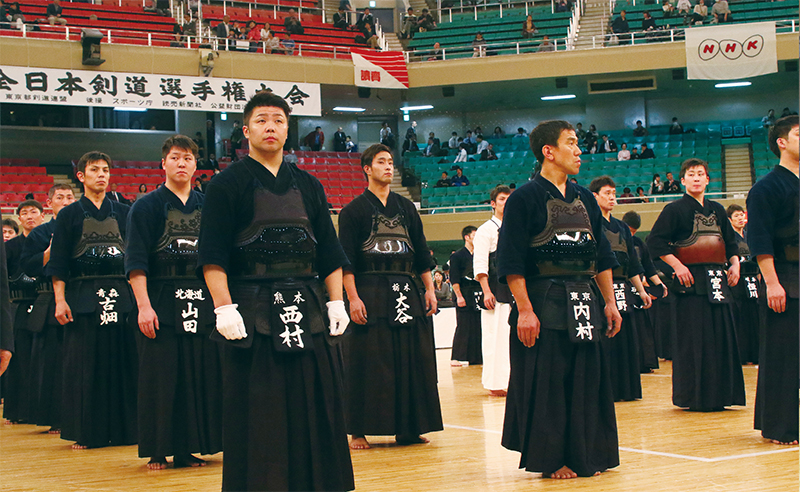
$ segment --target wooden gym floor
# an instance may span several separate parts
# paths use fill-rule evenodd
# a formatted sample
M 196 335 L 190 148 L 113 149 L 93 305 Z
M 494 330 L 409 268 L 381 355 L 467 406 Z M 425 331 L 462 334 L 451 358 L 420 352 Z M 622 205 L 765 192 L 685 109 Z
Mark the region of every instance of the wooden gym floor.
M 747 393 L 747 406 L 718 413 L 690 413 L 671 406 L 671 364 L 662 361 L 660 370 L 642 377 L 644 400 L 617 404 L 621 466 L 596 477 L 562 481 L 543 479 L 539 475 L 518 470 L 519 455 L 500 446 L 505 399 L 489 397 L 480 384 L 481 366 L 451 368 L 449 362 L 450 349 L 437 350 L 441 400 L 446 430 L 428 435 L 431 444 L 401 447 L 394 446 L 391 438 L 372 438 L 372 450 L 352 451 L 357 491 L 483 491 L 487 490 L 582 491 L 798 491 L 798 446 L 784 447 L 765 442 L 752 428 L 757 366 L 743 366 Z M 1 425 L 0 430 L 0 491 L 218 491 L 221 485 L 222 455 L 209 456 L 207 468 L 147 471 L 144 459 L 138 459 L 136 446 L 72 451 L 68 442 L 40 432 L 44 429 L 26 425 Z

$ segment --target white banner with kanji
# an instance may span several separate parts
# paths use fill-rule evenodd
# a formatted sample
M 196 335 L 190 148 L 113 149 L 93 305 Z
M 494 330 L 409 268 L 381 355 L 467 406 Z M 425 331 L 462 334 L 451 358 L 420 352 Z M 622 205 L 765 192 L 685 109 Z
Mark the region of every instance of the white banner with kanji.
M 395 52 L 391 51 L 381 52 L 365 49 L 352 48 L 351 54 L 354 66 L 355 85 L 360 87 L 406 89 L 409 87 L 407 67 L 402 52 Z
M 285 99 L 292 109 L 292 114 L 300 116 L 321 116 L 320 84 L 187 76 L 150 74 L 6 66 L 0 66 L 0 103 L 56 104 L 60 105 L 156 109 L 171 109 L 196 111 L 241 112 L 249 99 L 258 91 L 269 90 Z
M 734 80 L 777 72 L 777 54 L 776 29 L 774 21 L 757 23 L 729 24 L 706 27 L 694 27 L 685 30 L 685 47 L 687 63 L 687 79 L 724 80 Z

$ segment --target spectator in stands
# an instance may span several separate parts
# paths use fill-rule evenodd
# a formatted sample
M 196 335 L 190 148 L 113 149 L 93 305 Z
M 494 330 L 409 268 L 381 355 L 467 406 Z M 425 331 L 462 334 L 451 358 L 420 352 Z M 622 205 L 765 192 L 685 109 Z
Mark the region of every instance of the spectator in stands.
M 693 25 L 698 24 L 702 24 L 705 20 L 708 15 L 708 9 L 703 0 L 698 0 L 698 3 L 694 7 L 693 12 L 690 19 L 690 23 Z
M 434 142 L 437 146 L 441 146 L 440 140 L 439 139 L 435 137 L 435 133 L 433 132 L 429 132 L 429 138 L 434 140 Z
M 570 9 L 570 7 L 567 1 L 568 0 L 558 0 L 555 7 L 555 11 L 558 13 L 559 12 L 568 12 Z
M 596 127 L 593 123 L 589 128 L 590 129 L 586 132 L 586 136 L 584 142 L 587 148 L 592 148 L 592 143 L 597 142 L 600 138 L 599 132 L 597 131 Z
M 687 16 L 691 13 L 692 9 L 691 0 L 678 0 L 676 6 L 679 15 Z
M 334 14 L 333 19 L 333 26 L 340 29 L 347 29 L 350 27 L 346 13 L 340 4 L 338 12 Z
M 666 175 L 667 180 L 664 185 L 664 194 L 680 194 L 682 191 L 682 189 L 679 181 L 674 180 L 672 172 L 667 172 Z
M 716 1 L 712 8 L 712 14 L 715 18 L 713 23 L 726 23 L 732 21 L 731 12 L 727 0 L 716 0 Z
M 232 42 L 232 49 L 239 51 L 249 49 L 249 45 L 238 42 L 246 39 L 247 35 L 247 31 L 245 25 L 244 27 L 240 21 L 234 21 L 233 27 L 231 32 Z M 244 48 L 244 46 L 248 46 L 248 48 Z
M 293 56 L 295 51 L 296 43 L 291 37 L 291 33 L 286 32 L 286 37 L 281 44 L 284 54 L 291 56 Z
M 16 221 L 12 219 L 3 219 L 2 224 L 3 240 L 5 242 L 15 237 L 19 234 L 19 227 Z
M 379 41 L 379 39 L 371 23 L 365 23 L 360 30 L 361 34 L 363 37 L 363 42 L 373 49 L 377 49 Z
M 654 153 L 652 149 L 648 148 L 646 143 L 642 143 L 641 148 L 641 150 L 639 158 L 642 159 L 654 159 L 655 157 Z
M 353 153 L 358 152 L 357 144 L 356 144 L 352 141 L 351 136 L 347 135 L 346 138 L 345 146 L 348 153 Z
M 464 175 L 461 167 L 457 167 L 456 172 L 456 176 L 451 178 L 451 186 L 466 186 L 470 184 L 468 178 Z
M 663 0 L 662 5 L 663 17 L 665 18 L 669 18 L 673 16 L 674 14 L 675 8 L 672 3 L 671 4 L 669 0 Z
M 652 196 L 657 195 L 663 194 L 664 186 L 660 179 L 660 175 L 656 173 L 653 177 L 648 194 Z
M 416 130 L 417 122 L 412 120 L 411 126 L 407 129 L 403 145 L 403 149 L 402 153 L 405 153 L 407 151 L 418 151 L 417 139 Z
M 620 161 L 626 161 L 630 160 L 631 154 L 629 150 L 627 148 L 627 144 L 623 142 L 621 145 L 621 149 L 618 151 L 617 156 L 617 160 Z
M 284 21 L 284 26 L 288 34 L 295 34 L 300 35 L 304 34 L 304 29 L 297 15 L 296 9 L 290 9 L 288 14 Z
M 585 139 L 587 133 L 582 127 L 582 122 L 581 124 L 580 122 L 576 124 L 576 130 L 575 128 L 576 137 L 578 138 L 579 142 L 583 142 Z
M 261 38 L 261 29 L 257 27 L 256 21 L 250 20 L 248 23 L 248 29 L 246 38 L 249 42 L 249 52 L 257 52 L 260 44 Z
M 35 200 L 35 198 L 34 194 L 29 192 L 30 193 L 25 194 L 24 198 L 26 201 L 29 200 Z
M 435 29 L 437 25 L 434 18 L 430 13 L 427 8 L 423 8 L 420 16 L 417 21 L 417 27 L 418 31 L 423 32 L 429 31 Z
M 657 36 L 656 31 L 660 30 L 656 24 L 655 20 L 649 12 L 644 12 L 643 15 L 642 26 L 642 30 L 646 32 L 645 36 L 649 39 L 653 39 Z
M 110 200 L 118 201 L 120 203 L 127 205 L 131 205 L 131 201 L 129 200 L 123 195 L 117 191 L 117 183 L 111 183 L 110 187 L 110 191 L 107 195 Z
M 228 15 L 224 15 L 222 23 L 221 21 L 215 28 L 215 33 L 216 37 L 220 40 L 220 49 L 227 50 L 227 45 L 225 41 L 221 41 L 232 37 L 232 28 L 230 24 L 230 18 Z
M 433 280 L 438 306 L 439 308 L 448 307 L 453 307 L 451 286 L 444 278 L 444 273 L 438 269 L 433 271 Z
M 336 152 L 344 152 L 346 151 L 345 147 L 346 135 L 343 131 L 343 127 L 338 127 L 336 131 L 333 136 L 333 150 Z
M 488 141 L 484 140 L 483 135 L 478 135 L 477 138 L 477 142 L 476 151 L 475 153 L 481 154 L 489 145 Z
M 478 135 L 483 136 L 482 130 L 480 126 L 476 126 L 474 130 L 474 133 L 476 137 L 476 139 Z
M 230 137 L 231 149 L 231 155 L 235 160 L 239 160 L 236 154 L 236 150 L 240 149 L 244 138 L 243 131 L 241 127 L 241 122 L 237 120 L 233 122 L 233 126 L 232 133 Z
M 432 138 L 428 138 L 427 145 L 423 151 L 423 155 L 429 157 L 438 155 L 440 151 L 440 146 L 436 139 Z
M 67 20 L 62 17 L 62 12 L 63 10 L 60 4 L 60 0 L 53 0 L 53 2 L 47 6 L 46 13 L 47 18 L 50 25 L 53 26 L 57 22 L 64 26 L 67 24 Z
M 788 116 L 797 114 L 797 112 L 793 112 L 787 107 L 785 107 L 782 112 L 781 117 L 782 118 Z
M 349 1 L 350 0 L 341 0 L 339 4 L 339 9 L 342 10 L 347 11 L 351 11 L 353 10 Z
M 527 140 L 528 139 L 528 135 L 524 128 L 520 127 L 517 130 L 517 134 L 516 134 L 511 138 L 516 139 L 523 139 Z
M 506 135 L 505 134 L 501 127 L 498 126 L 494 128 L 493 134 L 493 138 L 497 139 L 502 138 Z
M 321 151 L 324 143 L 324 133 L 320 126 L 316 126 L 314 130 L 307 135 L 304 140 L 305 145 L 313 151 Z
M 493 144 L 489 143 L 486 148 L 480 154 L 480 161 L 498 160 L 497 156 L 493 150 Z
M 639 160 L 640 158 L 637 147 L 634 146 L 631 150 L 630 155 L 630 160 Z
M 608 135 L 602 135 L 602 140 L 599 144 L 597 153 L 608 153 L 617 152 L 618 148 L 614 140 L 609 139 Z
M 439 42 L 435 42 L 432 50 L 430 55 L 427 59 L 427 61 L 437 61 L 443 59 L 443 51 L 441 47 Z
M 682 125 L 678 122 L 678 118 L 673 116 L 671 125 L 669 129 L 669 134 L 673 135 L 677 134 L 681 134 L 683 133 L 683 129 Z
M 12 25 L 14 27 L 18 29 L 22 29 L 25 19 L 24 15 L 21 10 L 17 1 L 7 6 L 4 3 L 3 6 L 5 9 L 4 15 L 5 19 L 9 21 Z
M 767 115 L 763 117 L 761 121 L 764 128 L 768 131 L 775 123 L 776 118 L 775 117 L 775 113 L 774 109 L 769 109 Z
M 193 190 L 198 192 L 199 193 L 203 193 L 202 178 L 203 175 L 201 175 L 195 179 L 194 182 Z
M 442 174 L 441 179 L 439 179 L 436 183 L 434 187 L 436 188 L 449 187 L 451 186 L 451 182 L 448 175 L 446 171 L 445 170 Z
M 630 28 L 627 20 L 626 19 L 627 14 L 625 10 L 622 10 L 617 18 L 612 22 L 611 27 L 612 31 L 618 38 L 620 44 L 624 44 L 630 41 L 629 37 L 624 40 L 622 35 L 630 32 Z
M 633 135 L 636 137 L 643 137 L 648 135 L 649 133 L 646 127 L 644 127 L 641 120 L 637 120 L 636 123 L 636 127 L 633 131 Z
M 532 38 L 535 34 L 538 34 L 538 30 L 533 22 L 532 15 L 528 15 L 526 19 L 523 23 L 522 30 L 522 36 L 524 39 L 528 39 Z
M 138 193 L 137 193 L 136 197 L 137 201 L 139 199 L 148 193 L 147 186 L 144 184 L 140 184 Z
M 483 37 L 482 33 L 478 32 L 476 36 L 472 42 L 473 52 L 473 57 L 484 57 L 486 54 L 486 42 Z
M 264 46 L 264 54 L 283 53 L 283 50 L 280 41 L 274 34 L 271 30 L 267 28 L 265 23 L 265 26 L 262 30 L 261 35 L 261 39 Z
M 356 30 L 363 30 L 364 25 L 367 24 L 374 25 L 374 18 L 372 14 L 371 15 L 370 10 L 367 6 L 362 12 L 359 16 L 356 25 Z
M 196 132 L 195 137 L 192 139 L 198 147 L 198 156 L 200 157 L 204 157 L 205 153 L 205 148 L 201 132 Z
M 451 137 L 448 142 L 448 148 L 453 149 L 457 149 L 459 145 L 459 142 L 458 133 L 454 131 L 451 133 Z
M 644 189 L 640 186 L 641 187 L 637 187 L 636 191 L 637 197 L 637 201 L 634 203 L 649 203 L 649 199 L 645 196 Z
M 465 137 L 462 143 L 466 145 L 467 152 L 471 154 L 475 154 L 477 149 L 477 138 L 473 136 L 472 130 L 467 130 Z
M 417 18 L 412 7 L 409 7 L 403 19 L 403 26 L 400 33 L 400 37 L 404 39 L 411 39 L 418 28 L 417 23 Z
M 548 35 L 544 35 L 538 47 L 537 52 L 549 52 L 556 51 L 556 47 L 550 40 Z
M 631 191 L 630 187 L 624 187 L 623 192 L 618 201 L 619 204 L 623 204 L 636 203 L 635 197 Z
M 458 163 L 467 162 L 468 158 L 468 150 L 467 152 L 468 144 L 462 142 L 459 146 L 459 152 L 455 158 L 454 163 Z
M 206 168 L 214 171 L 218 173 L 220 170 L 219 163 L 214 153 L 210 153 L 209 158 L 206 162 Z

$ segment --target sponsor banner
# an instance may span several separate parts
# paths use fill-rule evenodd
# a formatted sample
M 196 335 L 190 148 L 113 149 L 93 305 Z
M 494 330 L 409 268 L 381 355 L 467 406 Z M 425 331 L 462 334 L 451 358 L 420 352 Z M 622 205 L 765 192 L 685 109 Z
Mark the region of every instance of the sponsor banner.
M 302 116 L 321 116 L 321 100 L 319 84 L 186 76 L 38 68 L 28 67 L 0 66 L 0 103 L 56 104 L 61 105 L 101 107 L 116 107 L 132 109 L 171 109 L 196 111 L 241 112 L 250 97 L 258 91 L 269 90 L 283 97 L 292 109 L 292 114 Z
M 685 30 L 685 44 L 687 63 L 687 79 L 724 80 L 733 80 L 778 72 L 775 22 L 762 22 L 760 23 L 728 24 L 708 27 L 694 27 Z
M 351 52 L 354 68 L 355 85 L 363 87 L 405 89 L 409 87 L 407 67 L 402 52 L 379 52 L 371 50 L 353 48 Z

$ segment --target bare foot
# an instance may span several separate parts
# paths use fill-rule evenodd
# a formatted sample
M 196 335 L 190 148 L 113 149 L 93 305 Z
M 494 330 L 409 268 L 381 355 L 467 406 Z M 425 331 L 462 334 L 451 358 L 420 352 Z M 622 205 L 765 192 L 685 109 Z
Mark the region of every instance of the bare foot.
M 576 478 L 579 476 L 567 466 L 563 466 L 563 467 L 553 473 L 549 474 L 549 478 L 558 479 L 571 479 Z M 547 477 L 547 474 L 543 474 L 543 476 Z
M 87 449 L 87 446 L 76 442 L 72 445 L 72 449 L 75 450 L 82 450 Z
M 364 436 L 353 436 L 350 443 L 350 449 L 370 449 L 370 445 Z
M 396 444 L 400 445 L 425 444 L 431 442 L 423 436 L 419 435 L 420 436 L 396 436 Z
M 464 367 L 469 366 L 469 362 L 467 361 L 463 361 L 451 360 L 451 367 Z
M 507 396 L 507 391 L 505 390 L 490 390 L 489 392 L 490 396 L 497 397 L 503 397 Z
M 798 441 L 796 440 L 789 442 L 783 442 L 776 440 L 772 440 L 770 441 L 774 444 L 783 445 L 798 445 Z
M 177 456 L 173 458 L 173 464 L 175 468 L 190 467 L 203 467 L 207 465 L 205 461 L 190 454 L 183 457 L 177 457 Z
M 165 457 L 152 457 L 147 464 L 147 468 L 151 470 L 162 470 L 167 468 L 167 462 Z
M 49 434 L 60 434 L 61 432 L 61 430 L 60 429 L 51 427 L 47 432 Z
M 4 423 L 4 425 L 15 425 L 16 423 L 15 421 L 7 420 L 5 420 Z

